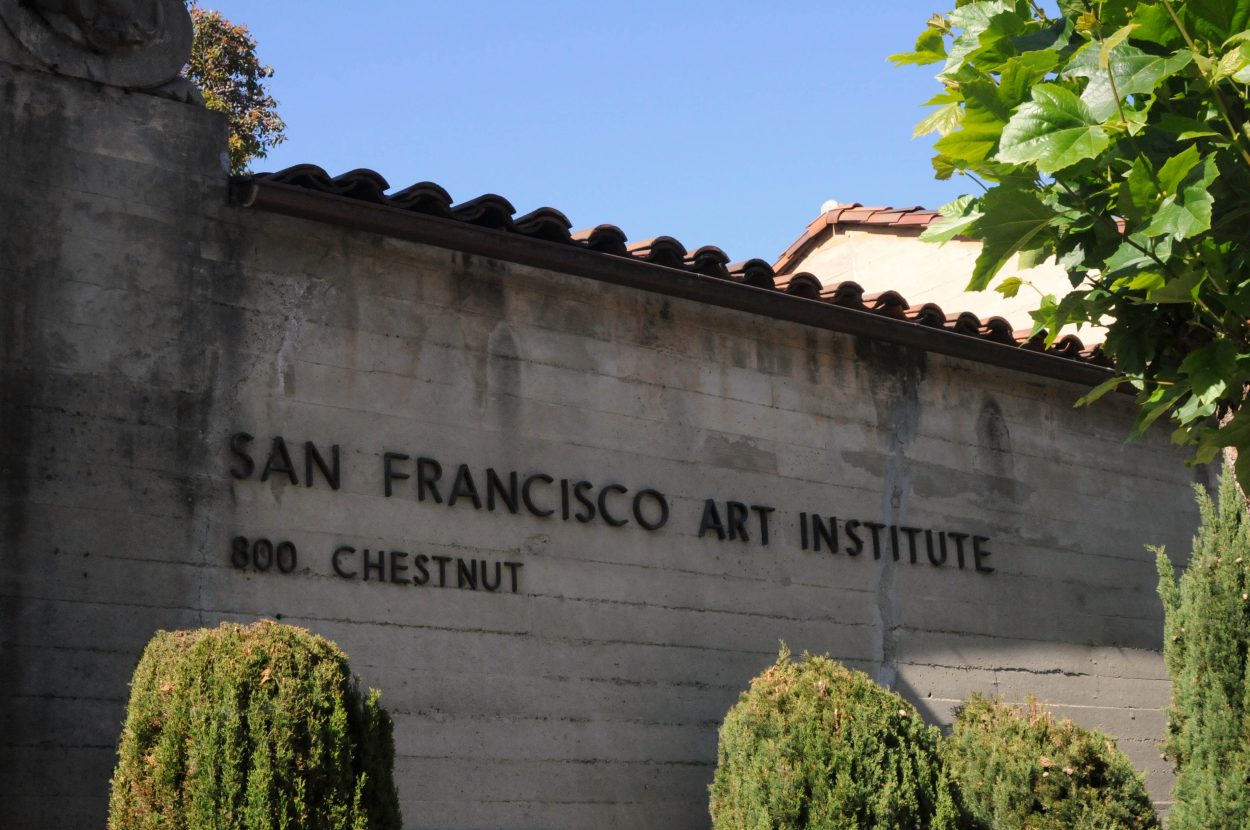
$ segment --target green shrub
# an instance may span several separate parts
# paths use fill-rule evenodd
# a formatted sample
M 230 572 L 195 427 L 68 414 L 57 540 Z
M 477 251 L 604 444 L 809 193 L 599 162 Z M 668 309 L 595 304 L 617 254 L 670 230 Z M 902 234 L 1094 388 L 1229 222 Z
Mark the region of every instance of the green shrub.
M 1177 775 L 1168 822 L 1169 830 L 1244 830 L 1250 826 L 1250 688 L 1247 678 L 1250 634 L 1250 526 L 1245 503 L 1230 472 L 1221 478 L 1217 506 L 1205 492 L 1198 490 L 1201 524 L 1188 567 L 1177 582 L 1171 562 L 1159 550 L 1160 592 L 1165 612 L 1164 657 L 1173 684 L 1165 754 L 1176 766 Z
M 109 830 L 267 830 L 284 827 L 305 830 L 390 830 L 401 825 L 392 772 L 394 750 L 391 719 L 378 704 L 378 693 L 361 694 L 343 653 L 334 643 L 298 628 L 263 621 L 246 627 L 234 624 L 188 632 L 158 632 L 146 648 L 133 677 L 130 701 L 112 784 Z
M 759 675 L 728 714 L 721 728 L 717 766 L 710 790 L 710 809 L 715 830 L 787 830 L 791 828 L 871 828 L 875 830 L 944 830 L 963 827 L 954 794 L 941 774 L 937 753 L 938 731 L 926 725 L 913 707 L 860 672 L 851 671 L 826 657 L 806 655 L 794 662 L 784 646 L 775 664 Z
M 968 809 L 983 830 L 1141 830 L 1160 826 L 1141 778 L 1110 738 L 1065 720 L 1057 720 L 1033 700 L 1023 707 L 1012 707 L 974 694 L 959 712 L 950 735 L 942 742 L 942 758 Z

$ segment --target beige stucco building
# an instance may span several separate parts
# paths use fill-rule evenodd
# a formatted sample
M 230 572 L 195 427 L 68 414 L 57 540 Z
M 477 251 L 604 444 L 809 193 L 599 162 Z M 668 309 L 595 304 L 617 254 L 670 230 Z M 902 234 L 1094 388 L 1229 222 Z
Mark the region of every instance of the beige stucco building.
M 970 294 L 965 290 L 981 247 L 979 242 L 960 237 L 938 245 L 919 240 L 921 233 L 938 218 L 938 212 L 918 207 L 907 208 L 873 207 L 832 202 L 823 205 L 821 213 L 772 265 L 781 279 L 805 272 L 816 276 L 830 294 L 845 280 L 861 285 L 870 298 L 890 290 L 904 297 L 913 311 L 930 302 L 952 316 L 971 308 L 981 318 L 996 316 L 1008 321 L 1017 339 L 1025 339 L 1034 326 L 1029 314 L 1043 295 L 1053 294 L 1060 298 L 1072 288 L 1065 272 L 1051 261 L 1028 269 L 1019 267 L 1018 258 L 1003 270 L 992 286 L 1004 277 L 1017 276 L 1029 283 L 1012 299 L 991 290 Z M 1077 335 L 1085 348 L 1102 341 L 1101 331 L 1088 328 L 1066 328 L 1063 333 Z

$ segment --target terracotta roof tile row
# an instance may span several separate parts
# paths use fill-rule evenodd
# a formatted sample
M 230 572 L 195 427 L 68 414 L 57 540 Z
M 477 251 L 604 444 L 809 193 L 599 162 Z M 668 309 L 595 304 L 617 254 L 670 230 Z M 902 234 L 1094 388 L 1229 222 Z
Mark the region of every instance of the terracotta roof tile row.
M 828 210 L 811 222 L 800 237 L 783 252 L 773 265 L 778 274 L 786 273 L 800 256 L 827 236 L 835 226 L 867 226 L 898 233 L 911 232 L 914 236 L 940 218 L 940 213 L 918 206 L 907 208 L 898 208 L 879 206 L 867 206 L 857 203 L 850 203 Z
M 760 258 L 731 263 L 723 250 L 710 244 L 690 250 L 670 235 L 631 243 L 621 229 L 608 223 L 574 233 L 565 214 L 545 206 L 520 216 L 505 198 L 491 193 L 458 203 L 439 185 L 424 181 L 390 194 L 388 182 L 373 170 L 359 169 L 332 177 L 316 165 L 300 165 L 277 172 L 256 174 L 252 180 L 322 193 L 563 245 L 576 246 L 608 256 L 621 257 L 849 309 L 1031 351 L 1044 351 L 1067 359 L 1103 366 L 1110 365 L 1098 349 L 1087 349 L 1076 336 L 1066 336 L 1046 350 L 1043 334 L 1015 331 L 1001 316 L 982 319 L 968 311 L 951 314 L 931 302 L 914 307 L 895 291 L 866 295 L 861 285 L 848 281 L 826 287 L 812 274 L 803 272 L 778 278 L 777 268 Z M 805 240 L 836 222 L 921 227 L 937 217 L 936 212 L 918 208 L 900 209 L 865 207 L 855 204 L 828 211 L 810 227 Z

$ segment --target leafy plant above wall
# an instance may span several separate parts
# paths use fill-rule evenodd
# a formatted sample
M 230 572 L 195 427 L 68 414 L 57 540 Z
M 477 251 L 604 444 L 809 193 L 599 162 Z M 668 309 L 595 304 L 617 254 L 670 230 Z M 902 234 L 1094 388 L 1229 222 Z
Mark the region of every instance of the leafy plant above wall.
M 1066 296 L 1042 295 L 1033 319 L 1054 338 L 1066 324 L 1106 326 L 1105 352 L 1115 360 L 1118 375 L 1083 398 L 1087 402 L 1126 382 L 1138 390 L 1138 433 L 1166 414 L 1176 423 L 1174 441 L 1195 448 L 1195 461 L 1210 462 L 1224 446 L 1243 449 L 1236 472 L 1244 487 L 1250 486 L 1250 411 L 1245 406 L 1250 360 L 1250 153 L 1250 0 L 1059 0 L 1057 17 L 1032 0 L 960 0 L 951 13 L 932 16 L 912 51 L 894 56 L 896 63 L 939 64 L 941 89 L 929 102 L 936 108 L 917 128 L 917 134 L 937 132 L 933 164 L 939 179 L 964 174 L 981 190 L 942 207 L 944 219 L 924 234 L 934 242 L 967 236 L 983 243 L 969 288 L 986 289 L 1018 253 L 1025 264 L 1053 257 L 1068 272 L 1073 288 Z M 1023 276 L 1010 272 L 995 289 L 1011 297 L 1027 284 Z M 1217 425 L 1212 417 L 1237 412 Z

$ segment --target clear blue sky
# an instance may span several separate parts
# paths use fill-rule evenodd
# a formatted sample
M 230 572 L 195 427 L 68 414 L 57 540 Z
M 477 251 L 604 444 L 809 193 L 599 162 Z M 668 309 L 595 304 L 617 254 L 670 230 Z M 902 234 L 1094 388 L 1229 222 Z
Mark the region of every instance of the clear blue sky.
M 756 256 L 770 260 L 799 235 L 825 200 L 936 207 L 967 189 L 968 181 L 935 182 L 929 164 L 931 138 L 911 139 L 912 128 L 926 111 L 919 105 L 938 90 L 931 67 L 894 68 L 886 55 L 909 48 L 928 15 L 954 4 L 932 0 L 724 2 L 693 0 L 474 2 L 295 0 L 202 0 L 236 22 L 248 24 L 259 43 L 261 59 L 277 70 L 271 86 L 287 124 L 288 141 L 253 167 L 264 171 L 310 161 L 335 174 L 357 167 L 375 168 L 397 189 L 425 179 L 439 183 L 459 202 L 490 191 L 504 196 L 522 213 L 547 204 L 563 211 L 577 229 L 605 222 L 619 225 L 633 241 L 668 233 L 689 247 L 718 244 L 735 260 Z

